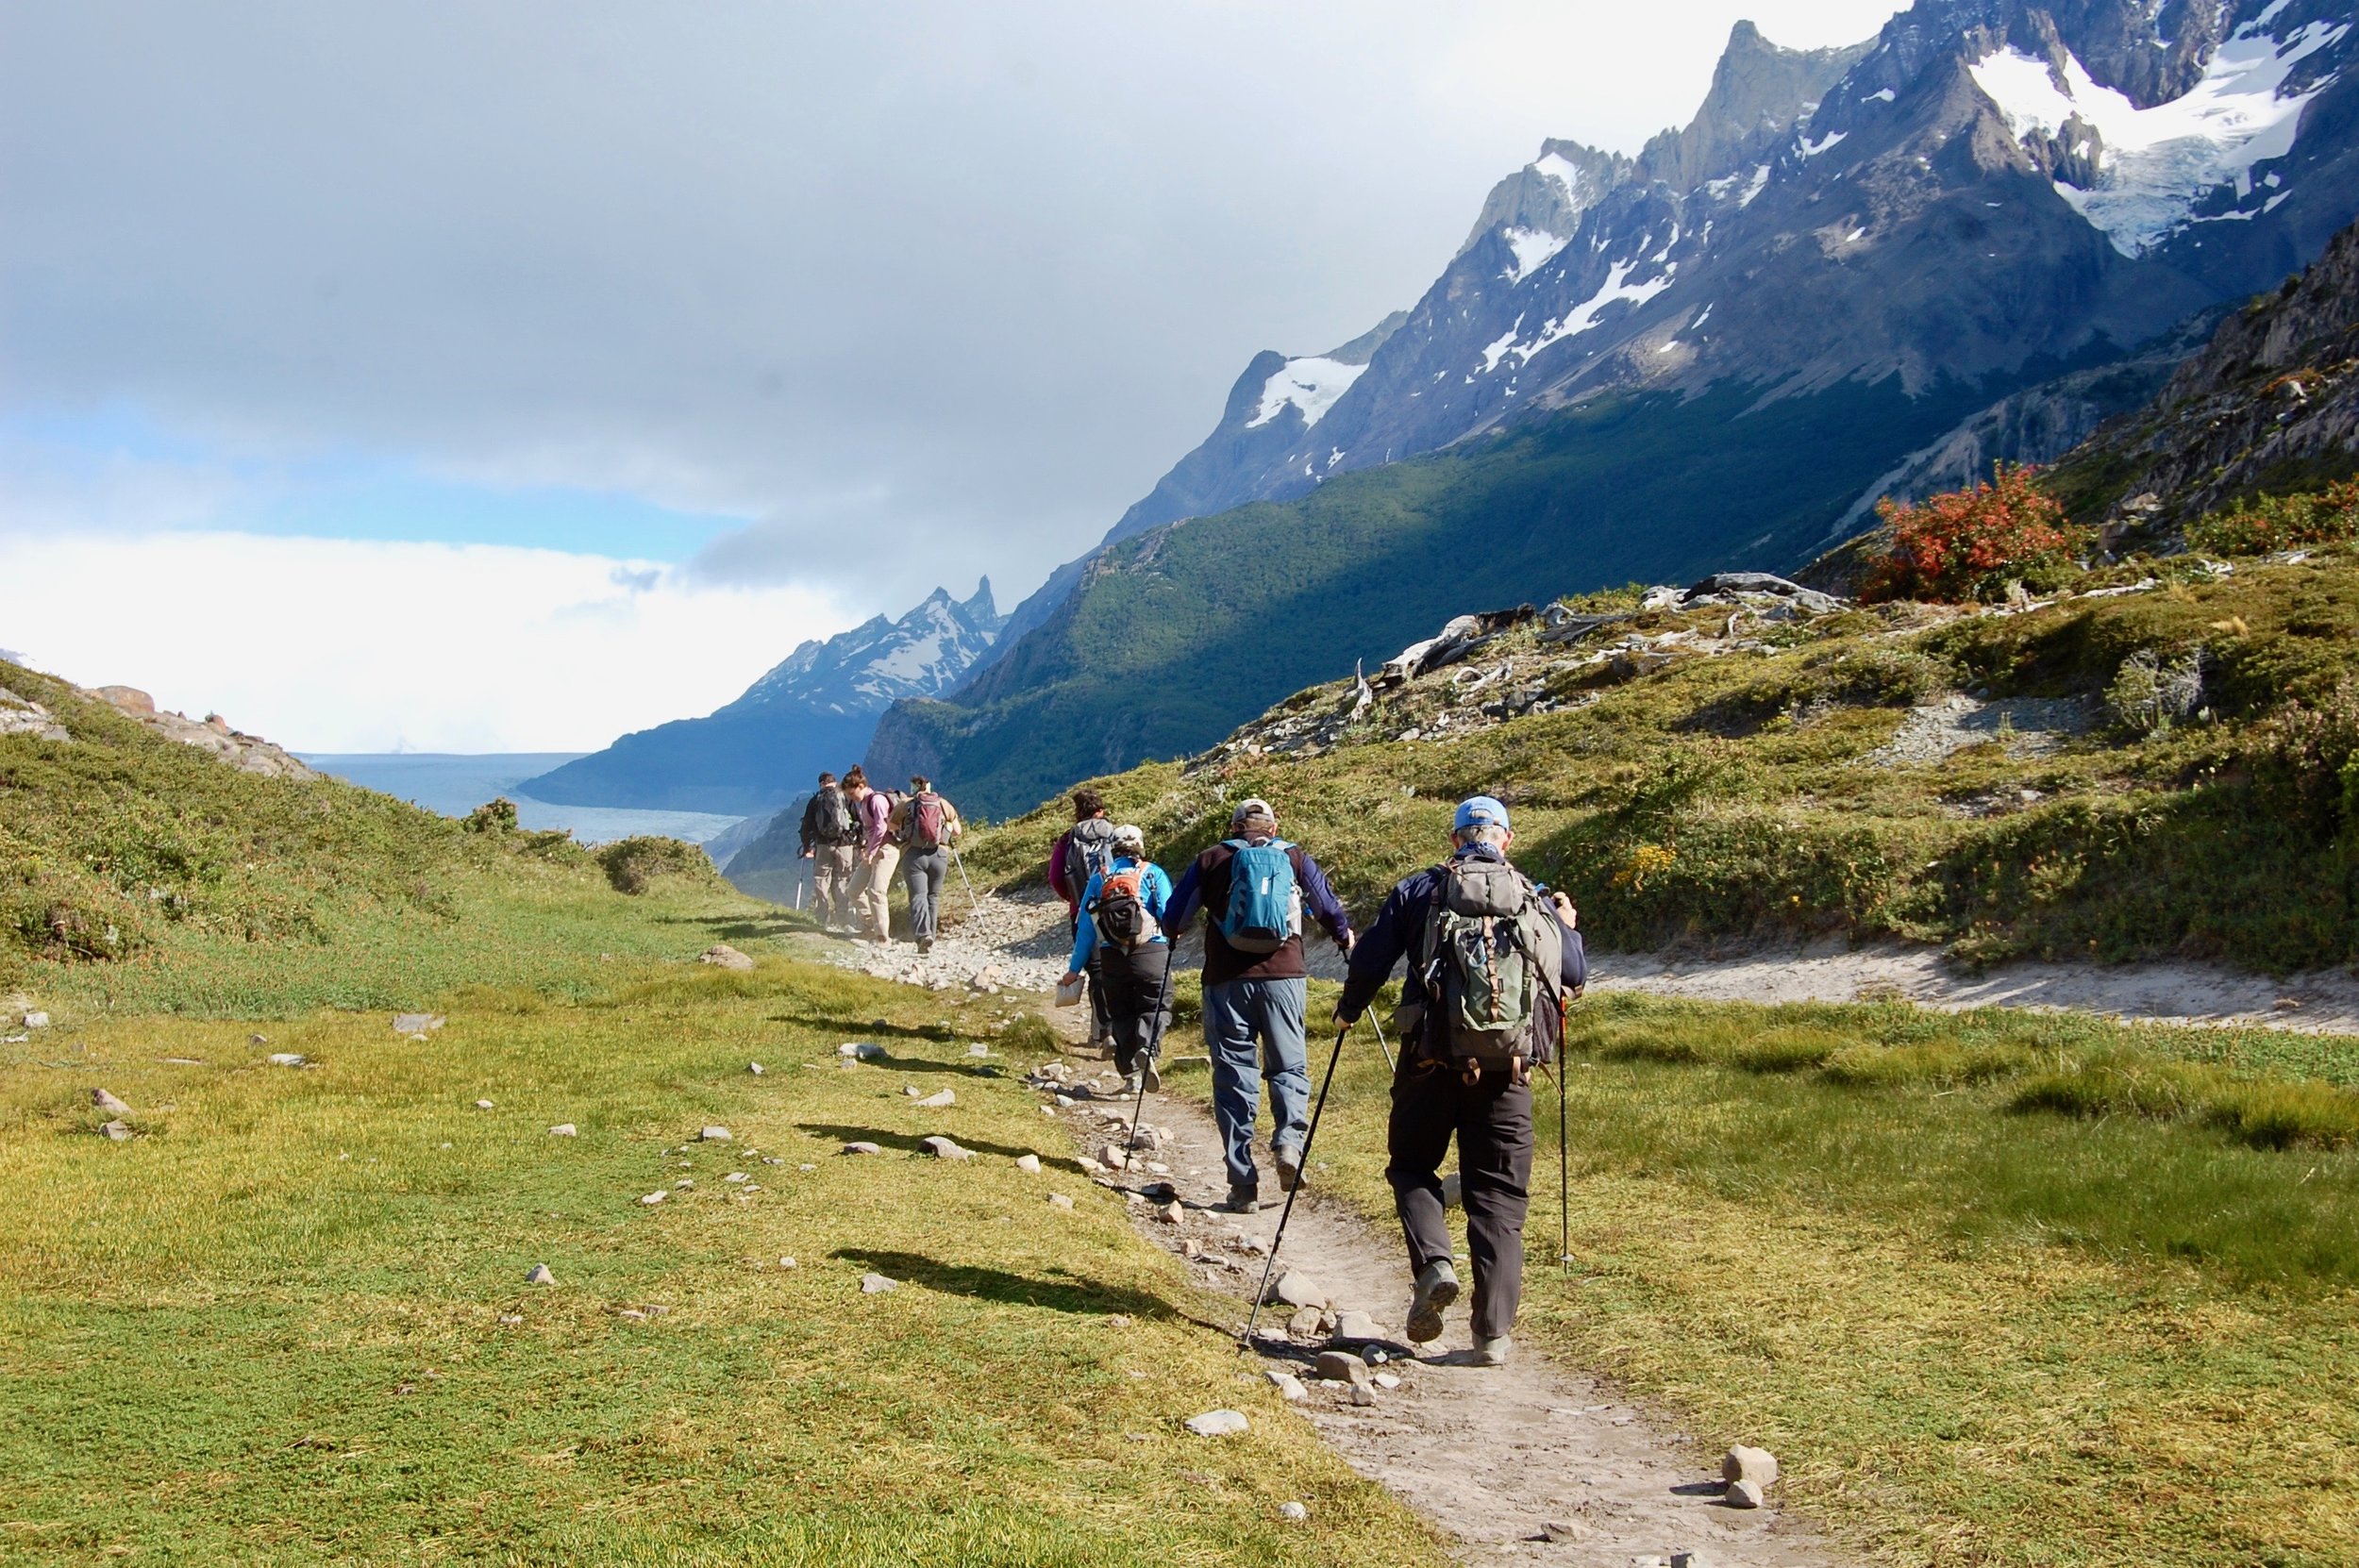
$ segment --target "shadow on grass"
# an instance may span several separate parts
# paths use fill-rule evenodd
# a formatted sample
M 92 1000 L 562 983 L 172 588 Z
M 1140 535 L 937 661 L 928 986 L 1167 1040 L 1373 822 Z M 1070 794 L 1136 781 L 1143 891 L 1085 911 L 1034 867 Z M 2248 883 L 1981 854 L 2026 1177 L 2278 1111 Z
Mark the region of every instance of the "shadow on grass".
M 865 1142 L 909 1153 L 918 1152 L 927 1134 L 908 1134 L 855 1126 L 817 1123 L 799 1123 L 800 1129 L 815 1137 L 847 1143 Z M 1053 1167 L 1087 1176 L 1076 1159 L 1048 1156 L 1034 1148 L 1018 1147 L 951 1135 L 962 1146 L 981 1154 L 990 1154 L 1012 1159 L 1027 1154 L 1039 1155 L 1045 1167 Z
M 876 1018 L 858 1019 L 811 1008 L 797 1008 L 769 1015 L 768 1022 L 783 1024 L 825 1033 L 834 1033 L 851 1039 L 878 1036 L 920 1040 L 944 1043 L 954 1043 L 958 1033 L 945 1024 L 902 1025 Z M 929 1065 L 939 1068 L 945 1064 L 935 1063 Z
M 835 1250 L 833 1259 L 857 1263 L 903 1282 L 1002 1304 L 1035 1306 L 1070 1313 L 1096 1315 L 1117 1313 L 1162 1319 L 1192 1318 L 1162 1297 L 1129 1288 L 1111 1286 L 1060 1268 L 1041 1278 L 985 1266 L 950 1264 L 917 1254 L 850 1247 Z
M 662 924 L 700 927 L 719 942 L 754 941 L 817 930 L 816 923 L 811 918 L 782 910 L 778 913 L 748 918 L 741 915 L 716 916 L 664 916 Z

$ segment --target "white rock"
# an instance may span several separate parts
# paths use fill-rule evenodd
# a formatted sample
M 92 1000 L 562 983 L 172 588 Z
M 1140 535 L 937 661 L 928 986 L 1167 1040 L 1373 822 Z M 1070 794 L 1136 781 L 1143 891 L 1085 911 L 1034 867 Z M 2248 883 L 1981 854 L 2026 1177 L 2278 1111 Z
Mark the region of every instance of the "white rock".
M 300 1067 L 306 1064 L 306 1057 L 297 1053 L 276 1053 L 268 1057 L 269 1063 L 285 1067 Z
M 705 1126 L 699 1133 L 699 1141 L 727 1143 L 732 1141 L 731 1133 L 726 1126 Z
M 1075 1201 L 1067 1194 L 1053 1193 L 1047 1195 L 1047 1203 L 1052 1207 L 1063 1209 L 1073 1209 Z
M 792 1270 L 798 1266 L 795 1259 L 791 1256 L 782 1256 L 778 1260 L 778 1266 L 782 1269 Z
M 966 1055 L 971 1058 L 988 1058 L 990 1054 L 989 1046 L 980 1043 L 968 1045 Z
M 125 1123 L 119 1120 L 111 1120 L 102 1125 L 100 1131 L 110 1141 L 128 1141 L 134 1137 L 132 1129 Z
M 1281 1518 L 1289 1522 L 1302 1522 L 1307 1520 L 1309 1516 L 1307 1507 L 1300 1501 L 1288 1501 L 1281 1504 L 1279 1510 Z
M 419 1012 L 397 1014 L 392 1020 L 393 1032 L 408 1036 L 415 1036 L 441 1029 L 446 1021 L 443 1017 Z
M 882 1293 L 898 1289 L 898 1282 L 879 1274 L 870 1273 L 863 1275 L 861 1283 L 862 1293 Z
M 553 1285 L 556 1281 L 554 1274 L 545 1263 L 537 1263 L 528 1273 L 525 1279 L 527 1284 Z
M 916 1101 L 917 1107 L 923 1109 L 938 1109 L 946 1108 L 956 1104 L 956 1096 L 953 1089 L 945 1088 L 933 1094 L 927 1096 Z
M 680 1178 L 675 1182 L 675 1191 L 682 1191 L 693 1190 L 695 1184 L 693 1178 Z
M 1299 1378 L 1290 1373 L 1270 1368 L 1264 1373 L 1272 1384 L 1288 1402 L 1298 1402 L 1308 1398 L 1308 1391 Z
M 488 1099 L 479 1099 L 475 1102 L 475 1109 L 487 1110 L 494 1109 L 494 1102 Z
M 846 1043 L 839 1046 L 839 1055 L 844 1058 L 866 1060 L 882 1059 L 886 1054 L 882 1047 L 872 1043 Z
M 761 1062 L 749 1062 L 748 1072 L 753 1076 L 762 1076 L 766 1070 Z
M 643 1205 L 653 1206 L 664 1202 L 670 1194 L 668 1190 L 658 1190 L 643 1195 L 638 1201 Z
M 1386 1391 L 1397 1390 L 1403 1381 L 1398 1376 L 1388 1372 L 1375 1374 L 1372 1379 L 1376 1386 Z
M 577 1129 L 574 1124 L 564 1123 L 548 1127 L 548 1135 L 556 1137 L 577 1137 Z
M 747 1174 L 741 1172 L 730 1172 L 724 1176 L 725 1183 L 737 1184 L 746 1182 L 748 1178 Z
M 1372 1407 L 1378 1402 L 1372 1385 L 1365 1382 L 1356 1382 L 1350 1385 L 1349 1403 L 1356 1407 Z
M 1729 1484 L 1724 1494 L 1725 1500 L 1730 1507 L 1748 1510 L 1757 1510 L 1765 1506 L 1765 1498 L 1762 1486 L 1750 1479 L 1740 1479 Z
M 105 1088 L 95 1088 L 91 1091 L 92 1103 L 95 1109 L 112 1117 L 131 1115 L 131 1108 Z
M 1028 1153 L 1017 1158 L 1015 1161 L 1016 1167 L 1027 1174 L 1040 1174 L 1043 1169 L 1042 1161 L 1036 1154 Z
M 1731 1483 L 1748 1479 L 1765 1490 L 1775 1483 L 1779 1476 L 1779 1466 L 1775 1455 L 1765 1449 L 1737 1443 L 1729 1449 L 1723 1459 L 1722 1471 L 1724 1480 Z
M 873 1142 L 862 1141 L 854 1141 L 844 1145 L 841 1153 L 845 1156 L 858 1156 L 879 1155 L 883 1152 L 881 1147 Z
M 50 1014 L 44 1010 L 29 1010 L 23 1013 L 22 1024 L 26 1029 L 36 1029 L 49 1026 L 51 1023 Z
M 924 1152 L 937 1159 L 952 1160 L 966 1160 L 973 1159 L 973 1152 L 956 1143 L 954 1140 L 943 1135 L 932 1135 L 922 1140 L 920 1145 Z
M 1188 1419 L 1185 1424 L 1187 1429 L 1198 1436 L 1213 1437 L 1241 1433 L 1249 1429 L 1248 1420 L 1243 1412 L 1223 1409 L 1204 1412 Z
M 1316 1283 L 1301 1272 L 1290 1269 L 1280 1275 L 1271 1287 L 1267 1301 L 1272 1304 L 1280 1303 L 1298 1308 L 1306 1307 L 1324 1308 L 1330 1299 Z

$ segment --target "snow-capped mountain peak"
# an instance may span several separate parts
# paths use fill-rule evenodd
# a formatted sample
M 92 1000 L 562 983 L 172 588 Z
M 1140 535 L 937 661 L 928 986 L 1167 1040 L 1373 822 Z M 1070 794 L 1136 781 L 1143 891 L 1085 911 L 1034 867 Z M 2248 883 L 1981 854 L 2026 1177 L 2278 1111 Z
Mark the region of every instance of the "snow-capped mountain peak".
M 940 587 L 896 622 L 879 616 L 827 641 L 808 640 L 720 712 L 724 714 L 783 707 L 838 714 L 880 712 L 901 698 L 936 696 L 947 691 L 991 647 L 1005 621 L 995 607 L 988 578 L 983 578 L 972 598 L 960 603 Z

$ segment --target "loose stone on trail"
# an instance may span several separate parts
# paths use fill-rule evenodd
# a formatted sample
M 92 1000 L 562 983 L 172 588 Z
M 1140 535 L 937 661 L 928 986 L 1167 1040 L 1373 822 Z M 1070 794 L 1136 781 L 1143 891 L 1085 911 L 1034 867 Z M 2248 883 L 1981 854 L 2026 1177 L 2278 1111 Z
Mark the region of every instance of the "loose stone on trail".
M 1368 1382 L 1354 1382 L 1350 1388 L 1349 1403 L 1356 1407 L 1373 1407 L 1377 1402 L 1376 1395 L 1373 1388 Z
M 1307 1307 L 1325 1308 L 1329 1298 L 1316 1282 L 1298 1271 L 1289 1269 L 1280 1276 L 1270 1288 L 1269 1304 L 1282 1304 L 1298 1308 Z
M 1203 1437 L 1213 1437 L 1242 1433 L 1249 1429 L 1248 1420 L 1244 1413 L 1231 1410 L 1221 1409 L 1204 1412 L 1188 1419 L 1184 1424 L 1191 1432 Z
M 880 1155 L 882 1151 L 881 1147 L 875 1143 L 863 1141 L 856 1141 L 845 1143 L 840 1152 L 845 1156 Z
M 1325 1350 L 1318 1354 L 1314 1362 L 1315 1375 L 1321 1378 L 1359 1383 L 1368 1380 L 1369 1370 L 1365 1362 L 1358 1356 L 1340 1350 Z
M 548 1127 L 548 1135 L 556 1137 L 577 1137 L 577 1129 L 574 1124 L 564 1123 Z
M 1290 1402 L 1298 1402 L 1308 1398 L 1308 1391 L 1299 1378 L 1290 1373 L 1269 1368 L 1264 1374 L 1283 1398 Z
M 124 1116 L 131 1114 L 131 1108 L 105 1088 L 95 1088 L 91 1091 L 92 1103 L 95 1109 L 111 1116 Z
M 872 1294 L 891 1292 L 898 1289 L 898 1282 L 879 1274 L 871 1273 L 863 1275 L 861 1283 L 862 1293 Z
M 1297 1309 L 1287 1321 L 1286 1331 L 1296 1338 L 1308 1338 L 1317 1335 L 1321 1330 L 1324 1319 L 1322 1309 L 1316 1307 L 1307 1306 Z
M 1728 1450 L 1722 1461 L 1723 1479 L 1732 1484 L 1741 1480 L 1749 1480 L 1765 1490 L 1775 1483 L 1780 1475 L 1778 1462 L 1771 1451 L 1738 1443 Z
M 1353 1310 L 1340 1313 L 1333 1336 L 1339 1344 L 1353 1343 L 1364 1343 L 1383 1340 L 1386 1336 L 1372 1315 L 1364 1311 Z
M 526 1276 L 526 1283 L 537 1285 L 552 1285 L 556 1283 L 555 1275 L 545 1263 L 536 1263 Z
M 1765 1507 L 1765 1498 L 1763 1488 L 1749 1477 L 1731 1482 L 1726 1490 L 1724 1500 L 1730 1507 L 1746 1510 L 1757 1510 Z

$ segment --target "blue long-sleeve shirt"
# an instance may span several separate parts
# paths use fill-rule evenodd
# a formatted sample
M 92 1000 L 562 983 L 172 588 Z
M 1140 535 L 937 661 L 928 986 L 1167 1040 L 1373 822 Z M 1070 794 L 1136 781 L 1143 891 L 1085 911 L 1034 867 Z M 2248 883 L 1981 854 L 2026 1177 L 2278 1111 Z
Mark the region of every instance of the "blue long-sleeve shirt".
M 1213 918 L 1205 921 L 1205 949 L 1202 981 L 1210 986 L 1240 979 L 1290 978 L 1307 976 L 1300 936 L 1292 937 L 1273 953 L 1240 953 L 1229 945 Z M 1183 872 L 1170 901 L 1166 930 L 1181 930 L 1199 906 L 1209 911 L 1227 909 L 1230 892 L 1230 863 L 1235 852 L 1226 841 L 1206 850 Z M 1286 846 L 1307 914 L 1316 919 L 1340 947 L 1348 948 L 1352 941 L 1352 923 L 1315 860 L 1299 846 Z
M 1128 857 L 1116 857 L 1110 870 L 1114 874 L 1144 864 L 1141 885 L 1141 901 L 1162 927 L 1173 894 L 1172 881 L 1158 864 L 1135 860 Z M 1075 942 L 1068 969 L 1076 974 L 1085 971 L 1098 942 L 1091 909 L 1101 891 L 1106 873 L 1092 875 L 1082 894 L 1079 909 Z M 1167 939 L 1160 932 L 1151 941 L 1161 942 Z
M 1391 891 L 1375 923 L 1363 935 L 1353 952 L 1336 1016 L 1345 1023 L 1358 1019 L 1381 988 L 1396 964 L 1414 952 L 1430 917 L 1443 868 L 1433 866 L 1404 879 Z M 1585 947 L 1580 932 L 1560 923 L 1562 982 L 1567 994 L 1576 993 L 1586 985 Z M 1422 979 L 1412 964 L 1403 983 L 1403 1005 L 1430 1001 Z M 1452 859 L 1476 857 L 1503 861 L 1507 859 L 1495 846 L 1479 844 L 1457 851 Z M 1542 1021 L 1544 1033 L 1553 1043 L 1556 1022 L 1550 1008 Z

